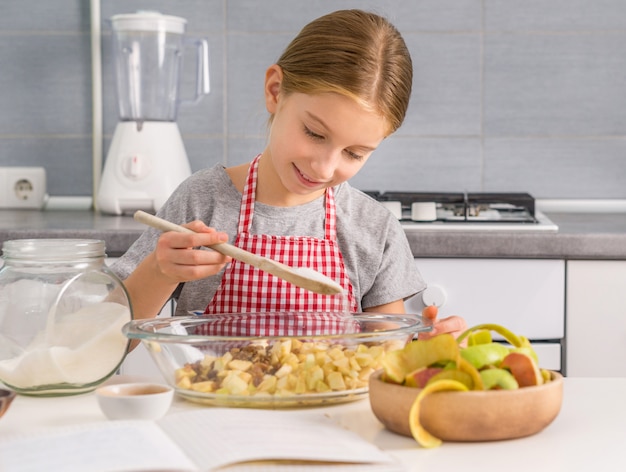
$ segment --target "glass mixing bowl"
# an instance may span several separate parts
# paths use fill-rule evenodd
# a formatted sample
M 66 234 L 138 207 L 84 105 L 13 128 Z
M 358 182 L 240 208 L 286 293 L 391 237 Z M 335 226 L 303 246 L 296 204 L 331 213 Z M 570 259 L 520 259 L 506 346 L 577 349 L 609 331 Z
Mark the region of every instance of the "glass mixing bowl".
M 182 398 L 205 404 L 224 406 L 274 408 L 325 404 L 356 400 L 367 394 L 369 375 L 379 368 L 386 352 L 401 348 L 420 332 L 433 329 L 430 321 L 414 314 L 395 315 L 370 313 L 243 313 L 193 316 L 131 321 L 124 326 L 123 331 L 128 338 L 142 341 L 166 380 Z

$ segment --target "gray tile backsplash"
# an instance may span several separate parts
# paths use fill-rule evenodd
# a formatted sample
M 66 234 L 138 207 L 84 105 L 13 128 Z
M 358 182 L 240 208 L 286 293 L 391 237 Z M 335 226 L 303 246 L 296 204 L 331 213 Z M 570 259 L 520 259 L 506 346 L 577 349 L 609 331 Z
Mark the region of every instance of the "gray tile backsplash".
M 487 137 L 505 136 L 617 136 L 626 132 L 626 114 L 623 109 L 626 102 L 626 31 L 607 34 L 553 34 L 549 33 L 523 34 L 488 34 L 485 39 L 484 76 L 484 132 Z
M 376 11 L 389 17 L 404 34 L 412 54 L 415 72 L 413 97 L 405 122 L 396 135 L 385 141 L 352 183 L 365 190 L 484 191 L 527 191 L 540 198 L 626 199 L 626 0 L 523 0 L 338 0 L 101 0 L 103 75 L 103 148 L 105 156 L 118 118 L 114 85 L 108 17 L 145 8 L 187 18 L 189 36 L 206 37 L 210 45 L 211 91 L 198 105 L 180 108 L 178 121 L 193 171 L 219 163 L 233 165 L 248 161 L 264 148 L 267 118 L 262 93 L 264 72 L 303 25 L 315 17 L 336 9 L 357 7 Z M 54 196 L 92 196 L 92 138 L 90 2 L 86 0 L 0 0 L 0 166 L 44 166 L 47 170 L 49 193 Z M 188 72 L 182 85 L 183 95 L 190 96 L 195 78 Z
M 92 107 L 89 98 L 91 93 L 89 35 L 85 32 L 78 31 L 73 33 L 49 35 L 31 34 L 2 35 L 0 42 L 0 137 L 4 138 L 13 135 L 30 136 L 37 138 L 48 135 L 88 135 L 91 131 L 91 119 Z
M 398 131 L 399 135 L 412 137 L 443 136 L 479 136 L 481 132 L 481 102 L 482 88 L 481 65 L 481 35 L 474 33 L 446 34 L 442 33 L 427 34 L 417 33 L 405 33 L 405 40 L 410 49 L 414 68 L 414 75 L 411 104 L 402 127 Z

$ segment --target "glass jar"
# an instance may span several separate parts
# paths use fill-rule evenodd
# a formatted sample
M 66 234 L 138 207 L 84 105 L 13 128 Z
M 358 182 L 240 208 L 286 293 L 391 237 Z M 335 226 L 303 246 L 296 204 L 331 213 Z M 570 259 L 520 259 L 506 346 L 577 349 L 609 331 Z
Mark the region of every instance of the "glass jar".
M 104 265 L 105 253 L 104 241 L 81 239 L 25 239 L 6 241 L 2 247 L 4 264 L 0 270 L 0 382 L 21 394 L 44 396 L 71 395 L 90 391 L 116 372 L 128 351 L 129 341 L 122 332 L 122 327 L 133 318 L 129 297 L 121 281 Z

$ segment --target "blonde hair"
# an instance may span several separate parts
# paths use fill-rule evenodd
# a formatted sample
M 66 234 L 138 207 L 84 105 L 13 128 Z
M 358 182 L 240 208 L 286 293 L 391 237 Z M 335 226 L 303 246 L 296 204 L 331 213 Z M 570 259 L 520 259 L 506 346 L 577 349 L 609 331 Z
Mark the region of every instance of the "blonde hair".
M 412 61 L 407 47 L 399 31 L 386 19 L 376 14 L 354 9 L 336 11 L 321 17 L 307 24 L 286 48 L 277 62 L 284 73 L 280 91 L 287 95 L 294 93 L 315 94 L 333 92 L 352 98 L 366 108 L 382 115 L 389 125 L 389 135 L 398 129 L 404 120 L 410 97 L 412 82 Z

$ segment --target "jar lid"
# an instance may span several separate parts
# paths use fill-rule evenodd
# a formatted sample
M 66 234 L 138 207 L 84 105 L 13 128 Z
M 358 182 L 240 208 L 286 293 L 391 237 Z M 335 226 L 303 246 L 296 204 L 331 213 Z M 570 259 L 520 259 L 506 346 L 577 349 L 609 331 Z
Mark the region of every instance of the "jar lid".
M 2 249 L 4 258 L 31 260 L 60 261 L 63 260 L 101 257 L 105 256 L 105 242 L 101 240 L 77 239 L 60 239 L 32 239 L 10 240 L 4 242 Z
M 167 33 L 185 34 L 186 19 L 179 17 L 162 14 L 156 11 L 140 11 L 134 13 L 113 15 L 111 19 L 112 26 L 115 31 L 120 31 L 131 32 L 135 31 L 150 32 L 158 32 L 163 31 Z

